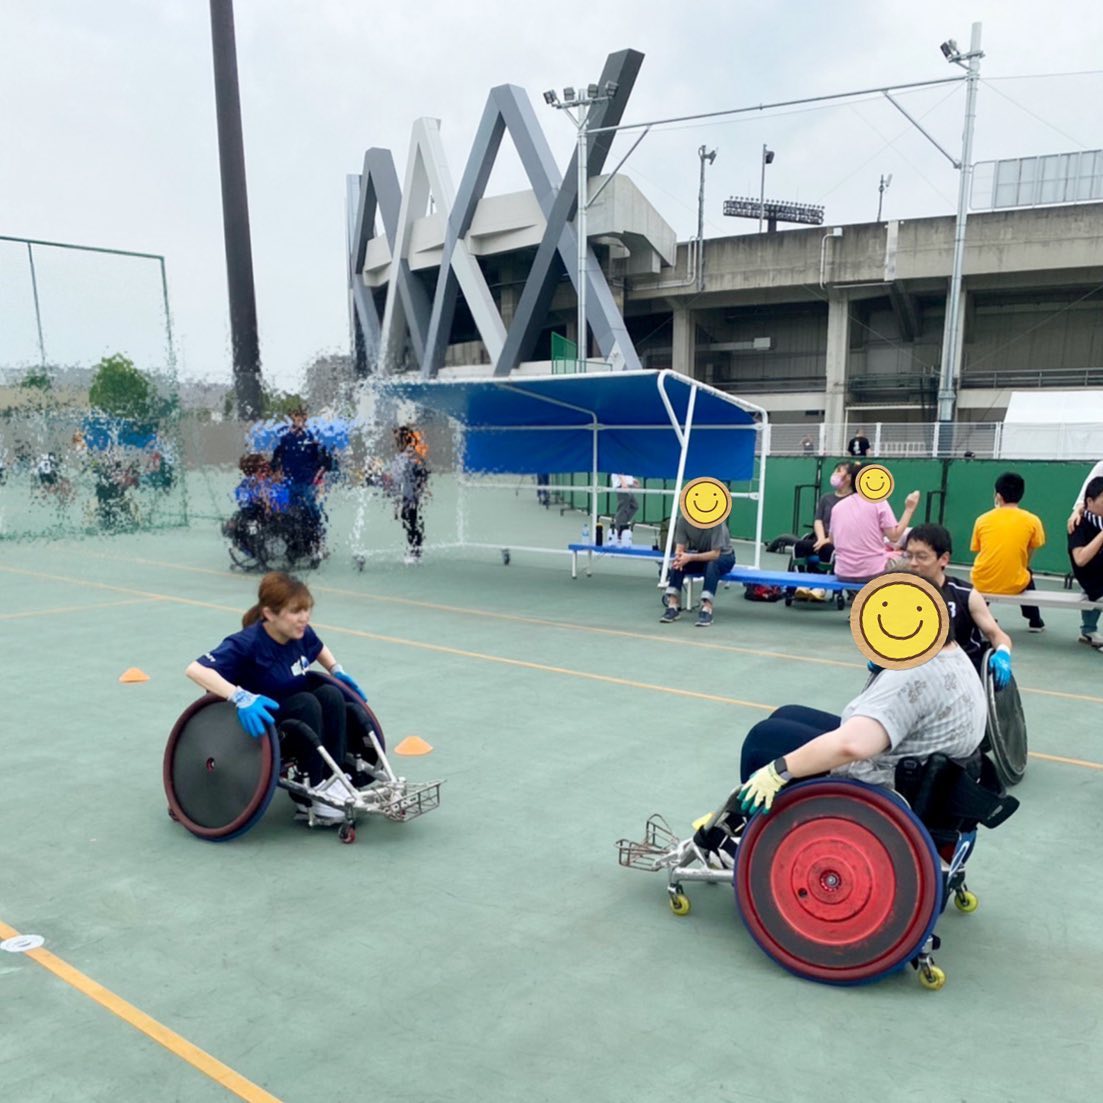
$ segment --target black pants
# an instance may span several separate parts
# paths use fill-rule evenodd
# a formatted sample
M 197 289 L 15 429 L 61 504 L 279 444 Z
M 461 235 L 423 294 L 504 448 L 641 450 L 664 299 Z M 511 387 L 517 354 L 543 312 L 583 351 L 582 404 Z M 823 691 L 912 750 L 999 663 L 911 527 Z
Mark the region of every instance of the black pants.
M 816 552 L 814 548 L 815 537 L 799 540 L 793 545 L 793 558 L 809 560 L 808 566 L 821 565 L 827 567 L 835 550 L 833 544 L 829 542 L 823 546 Z M 812 562 L 813 557 L 818 557 L 816 563 Z
M 401 507 L 400 516 L 406 535 L 408 553 L 413 556 L 420 557 L 424 538 L 424 523 L 420 515 L 420 503 L 415 500 L 404 500 Z
M 296 693 L 282 702 L 277 717 L 277 723 L 290 719 L 301 721 L 322 739 L 323 746 L 340 766 L 344 765 L 346 750 L 346 700 L 341 691 L 332 685 L 323 685 L 312 690 Z M 305 769 L 312 785 L 317 785 L 331 775 L 331 769 L 308 741 L 295 733 L 290 731 L 282 738 L 286 755 L 297 759 L 301 767 Z
M 744 740 L 741 753 L 740 780 L 745 783 L 755 771 L 809 742 L 820 735 L 839 727 L 842 719 L 837 715 L 799 705 L 786 705 L 777 709 L 766 719 L 755 724 Z
M 1021 608 L 1022 615 L 1027 619 L 1030 627 L 1044 627 L 1044 623 L 1041 616 L 1039 607 L 1023 605 Z M 1029 581 L 1020 593 L 1036 589 L 1032 572 Z

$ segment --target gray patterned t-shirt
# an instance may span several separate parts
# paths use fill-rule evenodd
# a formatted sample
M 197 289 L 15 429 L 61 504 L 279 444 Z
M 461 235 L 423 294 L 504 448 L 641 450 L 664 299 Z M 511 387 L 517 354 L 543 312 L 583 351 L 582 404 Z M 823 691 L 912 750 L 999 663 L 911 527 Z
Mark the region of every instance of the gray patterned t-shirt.
M 836 768 L 831 773 L 875 784 L 892 786 L 897 762 L 908 755 L 923 759 L 938 751 L 954 759 L 967 758 L 982 742 L 986 723 L 986 701 L 981 681 L 966 654 L 959 647 L 947 647 L 922 666 L 902 671 L 885 670 L 878 674 L 861 694 L 847 705 L 842 714 L 843 722 L 856 715 L 876 719 L 886 730 L 892 746 L 880 755 Z

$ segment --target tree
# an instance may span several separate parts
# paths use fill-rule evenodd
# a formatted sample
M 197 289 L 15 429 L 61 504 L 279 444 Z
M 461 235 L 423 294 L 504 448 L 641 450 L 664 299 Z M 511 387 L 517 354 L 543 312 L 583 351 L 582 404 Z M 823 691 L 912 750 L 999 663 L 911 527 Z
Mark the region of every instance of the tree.
M 143 421 L 156 417 L 159 404 L 155 389 L 146 375 L 136 368 L 132 361 L 122 354 L 115 354 L 100 361 L 95 370 L 89 392 L 89 401 L 93 408 L 111 416 Z
M 30 390 L 36 390 L 44 394 L 51 392 L 53 387 L 52 380 L 45 368 L 32 368 L 27 373 L 19 385 L 21 389 Z

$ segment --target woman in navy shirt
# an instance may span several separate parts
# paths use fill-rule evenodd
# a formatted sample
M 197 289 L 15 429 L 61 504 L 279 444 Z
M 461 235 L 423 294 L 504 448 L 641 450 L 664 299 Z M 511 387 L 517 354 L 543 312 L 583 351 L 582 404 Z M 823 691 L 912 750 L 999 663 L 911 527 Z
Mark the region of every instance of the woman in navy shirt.
M 260 581 L 257 603 L 242 616 L 243 630 L 225 638 L 215 649 L 200 656 L 184 672 L 203 689 L 233 702 L 243 729 L 254 738 L 263 735 L 268 727 L 292 719 L 303 722 L 322 739 L 323 745 L 338 764 L 344 763 L 346 748 L 346 698 L 333 684 L 310 688 L 305 674 L 315 661 L 364 699 L 364 693 L 308 625 L 314 601 L 304 582 L 283 572 L 269 572 Z M 332 772 L 310 744 L 290 731 L 284 734 L 284 747 L 304 765 L 313 788 L 322 784 Z M 344 820 L 343 811 L 315 801 L 314 812 L 320 819 Z M 336 795 L 344 797 L 343 788 Z

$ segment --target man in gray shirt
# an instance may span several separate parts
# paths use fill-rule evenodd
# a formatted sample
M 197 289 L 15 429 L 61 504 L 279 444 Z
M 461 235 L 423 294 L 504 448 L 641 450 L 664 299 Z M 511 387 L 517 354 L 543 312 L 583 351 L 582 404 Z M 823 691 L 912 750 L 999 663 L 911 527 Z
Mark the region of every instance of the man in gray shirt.
M 799 705 L 785 705 L 752 728 L 743 742 L 740 771 L 741 785 L 696 834 L 698 844 L 711 851 L 729 850 L 727 839 L 740 833 L 747 813 L 761 808 L 768 811 L 777 792 L 789 781 L 830 774 L 892 787 L 897 763 L 906 756 L 924 759 L 937 752 L 961 762 L 971 757 L 983 740 L 986 722 L 986 702 L 983 687 L 969 658 L 950 636 L 940 652 L 927 662 L 906 670 L 880 670 L 840 716 Z
M 711 627 L 713 616 L 713 600 L 719 579 L 734 567 L 735 560 L 730 533 L 726 521 L 706 529 L 690 524 L 679 511 L 674 530 L 675 553 L 671 561 L 666 592 L 666 607 L 661 618 L 662 623 L 671 624 L 680 617 L 680 596 L 685 575 L 704 576 L 704 583 L 701 598 L 701 605 L 696 623 L 697 627 Z

